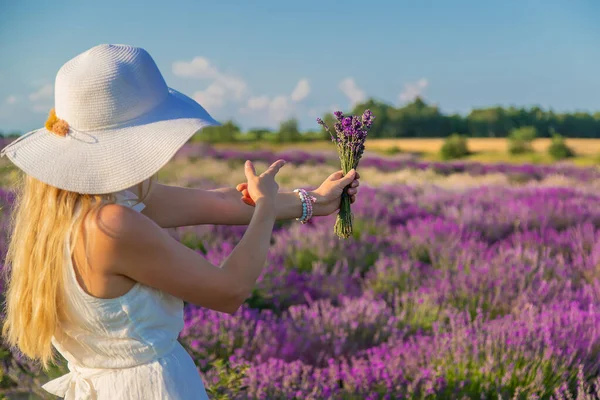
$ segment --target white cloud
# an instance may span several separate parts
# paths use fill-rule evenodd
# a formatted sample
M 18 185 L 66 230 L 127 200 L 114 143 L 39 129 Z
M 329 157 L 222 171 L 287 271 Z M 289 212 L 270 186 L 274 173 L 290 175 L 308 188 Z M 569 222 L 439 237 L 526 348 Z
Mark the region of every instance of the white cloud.
M 291 95 L 291 100 L 295 102 L 301 101 L 302 100 L 306 98 L 310 92 L 310 87 L 309 83 L 307 79 L 301 79 L 296 86 Z
M 273 123 L 278 123 L 284 120 L 290 116 L 293 111 L 293 107 L 291 105 L 287 96 L 280 96 L 275 97 L 269 104 L 269 109 L 268 107 L 269 114 L 269 118 Z
M 210 111 L 223 107 L 228 101 L 241 101 L 246 94 L 247 90 L 247 85 L 244 80 L 236 76 L 222 72 L 207 59 L 203 57 L 196 57 L 189 62 L 183 61 L 177 61 L 173 63 L 172 68 L 174 74 L 181 77 L 194 78 L 212 81 L 206 89 L 195 92 L 192 97 L 198 102 Z
M 252 97 L 248 99 L 247 104 L 247 108 L 250 110 L 260 110 L 265 109 L 269 106 L 270 100 L 268 96 L 259 96 L 257 97 Z
M 193 58 L 191 62 L 179 61 L 174 62 L 172 67 L 173 73 L 177 76 L 204 79 L 217 79 L 220 75 L 219 71 L 206 58 L 198 56 L 198 57 Z
M 54 86 L 51 84 L 43 84 L 37 91 L 30 94 L 29 99 L 32 104 L 32 108 L 34 112 L 45 113 L 49 111 L 52 106 L 52 100 L 54 92 Z
M 13 95 L 12 95 L 8 97 L 7 96 L 6 103 L 11 104 L 15 104 L 17 101 L 17 97 Z
M 222 86 L 217 83 L 213 83 L 204 90 L 195 92 L 192 96 L 194 100 L 195 100 L 208 110 L 213 110 L 222 107 L 225 103 L 227 95 L 227 90 Z
M 294 88 L 291 94 L 287 95 L 279 95 L 272 98 L 266 95 L 250 97 L 246 102 L 245 106 L 241 107 L 239 111 L 244 114 L 249 114 L 258 111 L 265 111 L 264 118 L 263 116 L 261 123 L 266 123 L 272 126 L 277 124 L 293 116 L 299 102 L 306 98 L 310 92 L 310 86 L 307 79 L 301 79 Z
M 50 99 L 53 95 L 53 93 L 54 89 L 52 84 L 45 84 L 37 91 L 29 95 L 29 99 L 32 101 L 40 101 Z
M 422 78 L 415 82 L 410 82 L 404 85 L 404 90 L 400 93 L 399 98 L 401 102 L 408 102 L 413 100 L 417 97 L 421 97 L 423 93 L 429 84 L 428 79 Z
M 263 116 L 262 120 L 268 124 L 275 125 L 290 117 L 294 110 L 294 106 L 290 100 L 290 96 L 280 95 L 271 99 L 267 96 L 261 96 L 249 98 L 245 107 L 241 107 L 239 111 L 245 114 L 250 114 L 254 112 L 261 111 Z
M 348 77 L 339 83 L 339 89 L 347 96 L 351 103 L 350 106 L 352 107 L 357 104 L 365 100 L 366 96 L 364 91 L 359 88 L 353 78 Z

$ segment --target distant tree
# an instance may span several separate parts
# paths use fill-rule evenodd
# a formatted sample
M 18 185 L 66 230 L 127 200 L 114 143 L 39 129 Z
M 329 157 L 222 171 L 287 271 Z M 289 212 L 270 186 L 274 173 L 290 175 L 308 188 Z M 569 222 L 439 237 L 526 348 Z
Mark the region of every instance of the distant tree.
M 241 132 L 240 128 L 233 121 L 229 120 L 219 126 L 212 126 L 204 128 L 192 137 L 192 141 L 203 141 L 212 143 L 225 142 L 232 142 L 236 141 L 238 136 Z
M 537 129 L 533 126 L 528 126 L 524 127 L 518 128 L 511 130 L 508 140 L 508 149 L 509 153 L 514 154 L 533 152 L 532 144 L 537 136 Z
M 465 136 L 455 133 L 448 137 L 441 148 L 440 153 L 441 158 L 444 160 L 458 159 L 466 156 L 470 154 L 468 147 L 467 139 Z
M 286 121 L 283 121 L 280 125 L 278 133 L 278 142 L 292 142 L 301 141 L 302 137 L 298 127 L 298 121 L 293 118 Z
M 556 160 L 560 160 L 570 158 L 575 156 L 575 152 L 566 144 L 564 137 L 558 134 L 554 134 L 550 145 L 548 149 L 548 152 L 551 157 Z
M 9 132 L 5 132 L 1 135 L 4 136 L 6 138 L 17 138 L 21 136 L 22 136 L 23 133 L 20 131 L 14 130 Z
M 500 107 L 472 110 L 470 114 L 467 117 L 468 127 L 472 137 L 506 137 L 514 125 L 504 109 Z
M 271 131 L 270 129 L 266 128 L 256 128 L 248 131 L 248 133 L 253 140 L 260 141 L 264 140 L 266 135 L 267 135 L 272 132 Z

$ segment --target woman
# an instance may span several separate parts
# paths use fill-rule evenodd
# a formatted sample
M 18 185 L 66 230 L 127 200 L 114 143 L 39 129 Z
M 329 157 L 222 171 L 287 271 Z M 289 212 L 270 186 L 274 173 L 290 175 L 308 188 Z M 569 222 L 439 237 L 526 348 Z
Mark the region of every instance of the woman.
M 246 181 L 236 189 L 200 190 L 154 184 L 156 173 L 197 130 L 217 123 L 199 104 L 167 86 L 154 61 L 144 49 L 119 45 L 98 45 L 67 62 L 56 74 L 55 105 L 44 128 L 33 131 L 1 150 L 24 174 L 23 184 L 18 188 L 12 222 L 12 233 L 6 260 L 8 284 L 3 334 L 8 343 L 47 368 L 56 358 L 53 347 L 68 360 L 69 373 L 42 386 L 49 392 L 68 399 L 207 399 L 196 365 L 176 339 L 183 327 L 183 301 L 227 313 L 234 313 L 249 295 L 264 264 L 275 219 L 300 218 L 304 223 L 312 215 L 327 215 L 337 210 L 344 187 L 355 198 L 359 175 L 334 173 L 314 192 L 279 193 L 275 177 L 285 161 L 279 160 L 259 175 L 250 161 L 245 164 Z M 199 224 L 249 224 L 246 233 L 226 261 L 218 267 L 171 237 L 163 228 Z

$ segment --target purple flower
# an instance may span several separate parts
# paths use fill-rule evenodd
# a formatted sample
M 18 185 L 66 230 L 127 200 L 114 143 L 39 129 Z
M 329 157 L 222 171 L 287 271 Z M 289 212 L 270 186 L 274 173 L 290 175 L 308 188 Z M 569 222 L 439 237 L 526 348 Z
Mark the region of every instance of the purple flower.
M 342 112 L 340 111 L 335 111 L 334 114 L 336 118 L 338 121 L 342 121 L 342 120 L 344 116 Z
M 318 118 L 316 119 L 318 124 L 322 126 L 327 130 L 329 130 L 329 128 L 326 124 L 321 118 Z
M 375 118 L 372 113 L 368 108 L 363 114 L 362 119 L 363 124 L 367 127 L 369 127 L 371 126 L 374 119 Z
M 352 127 L 352 118 L 350 117 L 344 117 L 342 121 L 342 125 L 344 129 L 347 129 Z

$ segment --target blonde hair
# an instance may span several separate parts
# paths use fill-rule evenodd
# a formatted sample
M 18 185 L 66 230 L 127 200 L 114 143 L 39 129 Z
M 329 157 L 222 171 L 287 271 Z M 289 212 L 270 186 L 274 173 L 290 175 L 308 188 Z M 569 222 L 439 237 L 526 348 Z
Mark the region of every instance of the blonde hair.
M 81 194 L 53 187 L 21 172 L 21 178 L 16 186 L 16 193 L 9 221 L 10 240 L 5 261 L 5 281 L 7 285 L 4 308 L 5 318 L 2 333 L 8 345 L 19 350 L 24 355 L 35 361 L 39 361 L 46 370 L 57 360 L 51 343 L 51 339 L 63 318 L 69 318 L 65 308 L 65 283 L 63 277 L 65 265 L 65 247 L 68 233 L 70 237 L 70 243 L 76 243 L 82 225 L 87 215 L 95 217 L 104 205 L 117 202 L 114 193 L 98 195 L 90 194 Z M 142 202 L 148 195 L 156 175 L 152 175 L 149 181 L 148 189 L 138 202 Z M 138 193 L 143 193 L 144 181 L 138 184 Z M 70 247 L 70 256 L 74 254 L 75 245 Z

